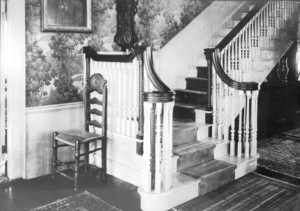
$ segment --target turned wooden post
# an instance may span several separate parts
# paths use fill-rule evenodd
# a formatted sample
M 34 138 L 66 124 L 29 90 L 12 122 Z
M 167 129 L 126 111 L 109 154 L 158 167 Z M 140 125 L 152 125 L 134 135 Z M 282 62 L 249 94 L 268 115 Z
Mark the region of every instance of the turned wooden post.
M 138 126 L 138 131 L 137 138 L 142 140 L 144 135 L 144 130 L 143 132 L 144 126 L 144 111 L 143 102 L 144 84 L 144 56 L 143 56 L 146 49 L 146 47 L 144 46 L 136 46 L 134 47 L 137 58 L 139 64 L 138 87 L 138 105 L 139 109 Z
M 206 110 L 208 111 L 212 111 L 212 105 L 211 101 L 212 93 L 211 87 L 212 89 L 212 54 L 214 50 L 214 48 L 207 48 L 203 50 L 205 51 L 204 52 L 207 62 L 208 79 L 208 87 L 207 96 L 208 94 L 207 101 Z

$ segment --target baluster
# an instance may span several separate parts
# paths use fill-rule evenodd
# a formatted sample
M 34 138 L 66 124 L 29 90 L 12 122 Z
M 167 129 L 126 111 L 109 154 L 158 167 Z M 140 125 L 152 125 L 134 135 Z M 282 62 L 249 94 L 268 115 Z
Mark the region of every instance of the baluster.
M 230 149 L 230 156 L 234 156 L 235 154 L 235 105 L 234 107 L 235 103 L 235 96 L 236 90 L 233 88 L 229 89 L 231 90 L 231 98 L 232 102 L 231 111 L 231 132 Z
M 170 189 L 172 186 L 172 160 L 173 152 L 172 154 L 173 146 L 173 132 L 172 128 L 173 122 L 173 115 L 174 99 L 173 101 L 165 103 L 164 102 L 163 123 L 163 167 L 164 171 L 163 176 L 164 177 L 163 182 L 163 188 L 165 191 Z M 173 94 L 171 97 L 173 98 Z
M 244 153 L 246 158 L 249 158 L 249 133 L 250 127 L 249 129 L 250 119 L 250 101 L 251 93 L 250 91 L 246 91 L 246 99 L 245 112 L 244 110 L 245 114 L 245 149 Z
M 145 80 L 145 76 L 146 76 L 144 68 L 144 61 L 145 47 L 141 46 L 135 48 L 137 54 L 138 70 L 138 119 L 138 131 L 137 138 L 142 139 L 144 131 L 143 130 L 144 119 L 143 114 L 143 94 L 146 88 L 148 80 Z
M 228 141 L 229 135 L 228 117 L 228 101 L 229 95 L 228 91 L 229 87 L 225 84 L 224 85 L 224 90 L 225 106 L 224 113 L 223 117 L 225 121 L 224 122 L 224 130 L 223 128 L 224 134 L 224 140 L 227 141 Z
M 138 117 L 139 109 L 138 105 L 139 103 L 139 88 L 138 90 L 139 79 L 138 74 L 139 76 L 138 63 L 136 59 L 135 58 L 133 66 L 134 76 L 134 81 L 135 83 L 133 85 L 133 108 L 132 131 L 132 137 L 133 137 L 140 133 L 139 132 L 138 128 L 139 126 Z M 141 112 L 142 117 L 143 116 L 143 112 Z M 141 102 L 142 100 L 142 98 L 140 98 Z M 143 105 L 142 106 L 143 108 Z
M 125 81 L 127 81 L 127 84 L 126 82 L 124 83 L 128 85 L 128 89 L 124 95 L 124 103 L 126 108 L 125 111 L 126 115 L 124 116 L 126 117 L 125 122 L 125 135 L 131 137 L 131 127 L 132 111 L 133 107 L 132 102 L 133 94 L 132 89 L 133 91 L 133 84 L 135 83 L 133 80 L 133 71 L 131 67 L 131 63 L 127 63 L 126 65 L 124 62 Z M 122 91 L 124 91 L 127 89 L 124 87 L 126 89 Z
M 207 100 L 206 110 L 208 111 L 212 111 L 212 55 L 213 49 L 206 48 L 208 49 L 204 49 L 204 53 L 206 58 L 207 64 L 208 77 L 207 82 L 208 83 Z
M 219 95 L 218 96 L 218 134 L 217 138 L 221 140 L 223 135 L 223 130 L 222 132 L 223 126 L 223 93 L 224 91 L 223 86 L 224 82 L 223 84 L 221 80 L 218 76 L 218 87 L 217 91 Z
M 250 156 L 255 156 L 257 153 L 257 118 L 258 100 L 258 90 L 254 91 L 253 90 L 252 99 L 252 112 L 251 116 L 252 116 L 251 122 L 252 128 L 251 141 Z
M 151 159 L 150 151 L 151 147 L 150 142 L 150 123 L 151 115 L 152 103 L 144 103 L 144 116 L 145 120 L 144 127 L 144 139 L 143 152 L 144 150 L 143 157 L 143 178 L 142 185 L 143 191 L 148 192 L 152 191 L 151 190 L 151 171 L 150 167 Z
M 156 119 L 156 127 L 155 146 L 155 191 L 156 193 L 160 193 L 161 191 L 161 152 L 162 147 L 161 142 L 162 139 L 161 134 L 161 123 L 162 107 L 162 103 L 157 103 L 156 106 L 156 115 L 155 113 Z
M 216 138 L 217 136 L 216 131 L 217 133 L 217 77 L 216 73 L 215 68 L 212 68 L 213 72 L 212 70 L 212 88 L 213 86 L 212 94 L 213 98 L 212 96 L 213 104 L 213 111 L 212 116 L 213 116 L 212 133 L 212 138 Z
M 243 100 L 243 92 L 241 91 L 239 91 L 239 107 L 238 109 L 240 110 L 239 114 L 238 135 L 237 153 L 237 156 L 240 157 L 241 157 L 242 151 L 242 126 L 243 128 L 242 121 L 242 116 Z

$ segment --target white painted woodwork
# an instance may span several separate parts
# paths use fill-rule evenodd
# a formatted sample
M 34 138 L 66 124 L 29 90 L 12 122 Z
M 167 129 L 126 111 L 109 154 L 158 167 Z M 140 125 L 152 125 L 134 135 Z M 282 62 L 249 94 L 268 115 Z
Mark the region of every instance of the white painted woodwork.
M 6 118 L 6 111 L 5 113 L 6 106 L 6 102 L 5 80 L 7 73 L 6 74 L 7 66 L 7 54 L 5 54 L 7 47 L 8 47 L 6 42 L 7 38 L 8 29 L 7 26 L 7 20 L 5 10 L 5 2 L 1 1 L 1 14 L 0 33 L 0 70 L 1 68 L 0 77 L 0 147 L 5 145 L 5 140 Z M 0 152 L 0 176 L 4 174 L 5 172 L 5 166 L 7 159 L 7 154 L 2 153 L 2 149 Z
M 173 147 L 173 134 L 172 130 L 173 120 L 173 112 L 174 102 L 160 103 L 156 103 L 144 102 L 144 116 L 145 120 L 144 129 L 144 143 L 143 166 L 143 173 L 142 186 L 141 188 L 143 192 L 148 193 L 152 192 L 159 193 L 170 190 L 172 186 L 172 180 L 173 170 L 172 172 L 173 163 L 172 161 L 173 155 L 172 151 Z M 151 134 L 154 135 L 155 146 L 152 150 L 150 140 Z M 150 128 L 150 119 L 153 118 L 156 120 L 154 128 Z M 151 169 L 150 166 L 151 160 L 155 160 L 155 170 Z M 155 158 L 151 156 L 151 151 L 155 151 Z M 151 178 L 151 176 L 153 172 L 156 178 Z M 154 179 L 154 188 L 151 184 L 153 179 Z M 155 115 L 155 117 L 151 117 L 151 114 Z
M 220 30 L 224 29 L 233 16 L 247 1 L 215 1 L 201 13 L 188 25 L 182 30 L 165 46 L 160 50 L 154 53 L 154 60 L 158 74 L 163 81 L 172 89 L 179 88 L 175 86 L 177 77 L 196 77 L 196 71 L 192 72 L 189 70 L 201 64 L 205 66 L 206 62 L 204 56 L 204 49 L 208 47 L 208 43 L 212 43 L 212 39 L 213 35 L 219 33 Z
M 108 116 L 107 125 L 108 131 L 109 131 L 130 137 L 136 137 L 138 129 L 138 86 L 138 76 L 139 68 L 137 59 L 134 59 L 133 62 L 126 63 L 116 62 L 99 62 L 91 60 L 90 68 L 91 72 L 91 75 L 98 72 L 102 74 L 107 81 L 108 94 L 107 111 L 107 118 Z
M 225 73 L 234 80 L 241 82 L 253 81 L 261 84 L 277 62 L 284 50 L 288 42 L 283 42 L 278 46 L 276 39 L 284 37 L 293 40 L 296 36 L 297 32 L 293 31 L 290 25 L 295 24 L 298 17 L 296 3 L 292 1 L 268 1 L 262 8 L 229 43 L 224 49 L 220 51 L 220 60 Z M 233 156 L 249 158 L 257 155 L 257 103 L 258 91 L 237 91 L 226 87 L 216 74 L 213 67 L 212 78 L 212 94 L 213 118 L 212 137 L 226 140 L 229 135 L 229 127 L 231 131 L 229 149 L 230 156 Z M 288 29 L 294 33 L 289 36 L 287 34 L 281 35 L 281 32 Z M 284 49 L 278 51 L 278 47 Z M 236 116 L 238 122 L 235 124 Z
M 25 0 L 9 0 L 7 7 L 8 10 L 7 15 L 7 36 L 5 41 L 8 47 L 5 53 L 7 55 L 6 59 L 7 65 L 6 64 L 7 80 L 7 124 L 8 160 L 8 176 L 10 179 L 25 178 L 25 167 L 26 149 L 25 144 L 26 144 L 25 119 L 25 46 Z

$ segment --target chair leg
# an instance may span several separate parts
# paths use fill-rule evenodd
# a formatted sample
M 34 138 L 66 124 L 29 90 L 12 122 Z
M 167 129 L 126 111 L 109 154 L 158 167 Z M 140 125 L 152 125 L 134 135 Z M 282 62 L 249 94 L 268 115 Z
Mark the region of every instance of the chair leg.
M 86 168 L 88 168 L 89 160 L 89 152 L 88 154 L 89 150 L 89 143 L 85 143 L 84 148 L 85 146 L 85 153 L 87 154 L 84 155 L 85 169 L 85 173 L 86 173 L 88 169 Z
M 52 177 L 55 178 L 55 173 L 57 172 L 55 172 L 57 169 L 57 150 L 58 146 L 56 138 L 55 138 L 58 134 L 58 132 L 54 132 L 53 135 L 53 140 L 52 138 L 53 143 L 52 146 L 53 150 L 52 163 Z
M 102 176 L 103 180 L 106 180 L 107 163 L 107 145 L 106 138 L 102 140 L 102 154 L 101 152 L 102 158 Z
M 78 185 L 78 183 L 79 164 L 80 158 L 80 141 L 76 141 L 75 146 L 75 165 L 74 172 L 75 170 L 74 177 L 74 188 L 76 192 Z

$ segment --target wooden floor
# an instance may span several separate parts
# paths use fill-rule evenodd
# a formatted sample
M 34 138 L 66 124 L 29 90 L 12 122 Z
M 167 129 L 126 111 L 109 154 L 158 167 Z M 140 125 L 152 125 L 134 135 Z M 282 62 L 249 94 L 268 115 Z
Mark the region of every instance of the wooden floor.
M 253 173 L 248 175 L 207 194 L 196 198 L 173 209 L 177 211 L 198 211 L 202 210 L 213 211 L 211 210 L 220 211 L 238 210 L 241 211 L 255 210 L 268 211 L 280 211 L 278 210 L 287 211 L 289 210 L 300 211 L 300 187 L 286 183 Z
M 140 211 L 140 198 L 136 187 L 123 181 L 109 175 L 106 184 L 102 184 L 101 181 L 93 178 L 87 178 L 80 180 L 81 182 L 79 190 L 75 192 L 73 188 L 73 182 L 61 176 L 58 176 L 54 179 L 49 175 L 42 177 L 26 181 L 16 182 L 7 188 L 5 184 L 0 185 L 0 211 L 6 211 L 10 210 L 19 211 L 23 211 L 47 204 L 52 202 L 86 190 L 106 202 L 124 211 Z
M 242 178 L 207 194 L 190 201 L 172 209 L 172 211 L 190 211 L 213 210 L 218 210 L 222 211 L 229 210 L 238 210 L 242 211 L 253 210 L 259 210 L 263 211 L 268 210 L 272 211 L 281 210 L 287 210 L 300 211 L 300 187 L 252 173 Z M 11 210 L 22 211 L 37 207 L 69 196 L 74 194 L 73 185 L 71 181 L 60 176 L 54 179 L 49 175 L 26 181 L 17 182 L 9 186 L 0 184 L 0 211 L 6 211 Z M 109 176 L 106 184 L 101 184 L 101 180 L 96 180 L 92 178 L 81 180 L 81 186 L 77 193 L 86 190 L 108 203 L 124 211 L 140 211 L 140 198 L 136 187 L 111 176 Z M 298 209 L 294 208 L 298 202 Z

